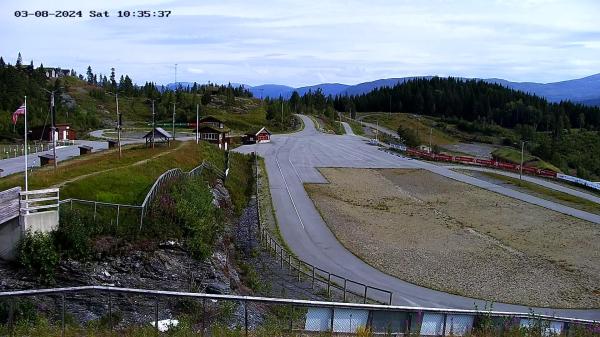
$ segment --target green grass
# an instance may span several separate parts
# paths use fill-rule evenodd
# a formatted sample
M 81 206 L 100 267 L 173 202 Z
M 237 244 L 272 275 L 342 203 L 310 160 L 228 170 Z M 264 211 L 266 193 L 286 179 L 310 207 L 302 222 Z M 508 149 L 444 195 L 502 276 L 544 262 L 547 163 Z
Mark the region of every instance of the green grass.
M 160 146 L 153 149 L 140 146 L 125 148 L 122 159 L 118 159 L 118 152 L 114 150 L 97 153 L 59 163 L 56 173 L 52 167 L 34 170 L 29 179 L 31 189 L 41 189 L 61 185 L 61 198 L 75 198 L 127 204 L 140 204 L 157 177 L 167 170 L 178 167 L 185 171 L 191 169 L 200 164 L 202 160 L 208 160 L 220 169 L 224 168 L 224 153 L 212 145 L 202 142 L 198 145 L 193 142 L 173 142 L 170 147 Z M 0 190 L 23 185 L 23 174 L 19 173 L 0 180 Z
M 495 150 L 492 152 L 492 156 L 502 161 L 505 161 L 516 164 L 521 164 L 521 152 L 515 149 L 506 147 Z M 544 161 L 537 157 L 526 153 L 524 153 L 523 158 L 524 166 L 532 167 L 551 170 L 557 172 L 562 172 L 557 167 L 549 163 Z
M 380 122 L 378 123 L 394 132 L 401 126 L 405 128 L 416 130 L 421 143 L 429 143 L 430 129 L 431 131 L 431 142 L 435 145 L 444 145 L 458 142 L 455 138 L 439 126 L 435 119 L 425 116 L 416 116 L 411 114 L 401 113 L 392 113 L 391 115 L 387 113 L 365 113 L 360 115 L 366 116 L 363 120 L 364 122 L 375 123 Z
M 480 172 L 488 177 L 508 183 L 526 190 L 542 198 L 557 202 L 578 209 L 596 214 L 600 214 L 600 205 L 592 201 L 569 194 L 544 187 L 540 185 L 508 176 L 490 172 Z
M 347 122 L 350 126 L 354 134 L 362 136 L 365 134 L 364 129 L 360 123 L 356 121 L 350 119 L 346 119 L 345 122 Z

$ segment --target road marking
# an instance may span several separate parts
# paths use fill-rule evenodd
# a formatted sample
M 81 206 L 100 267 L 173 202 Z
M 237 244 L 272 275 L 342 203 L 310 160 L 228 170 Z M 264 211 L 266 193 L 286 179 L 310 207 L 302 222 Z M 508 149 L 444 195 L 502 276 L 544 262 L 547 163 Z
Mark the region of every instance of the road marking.
M 295 203 L 288 186 L 287 182 L 283 173 L 278 159 L 279 151 L 284 144 L 287 143 L 287 139 L 286 142 L 280 146 L 275 155 L 275 160 L 279 171 L 282 177 L 286 190 L 291 201 L 294 209 L 296 213 L 302 227 L 305 231 L 305 227 L 301 217 Z

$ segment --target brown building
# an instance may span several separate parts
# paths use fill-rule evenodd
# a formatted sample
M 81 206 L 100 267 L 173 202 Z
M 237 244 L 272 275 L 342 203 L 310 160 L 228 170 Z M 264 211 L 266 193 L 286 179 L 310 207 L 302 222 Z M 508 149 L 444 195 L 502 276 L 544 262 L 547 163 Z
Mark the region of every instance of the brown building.
M 56 130 L 55 135 L 57 141 L 74 140 L 76 139 L 76 134 L 75 130 L 71 129 L 69 124 L 64 123 L 62 124 L 56 124 Z M 51 126 L 40 126 L 31 128 L 31 137 L 36 140 L 39 139 L 47 141 L 52 141 L 52 135 Z

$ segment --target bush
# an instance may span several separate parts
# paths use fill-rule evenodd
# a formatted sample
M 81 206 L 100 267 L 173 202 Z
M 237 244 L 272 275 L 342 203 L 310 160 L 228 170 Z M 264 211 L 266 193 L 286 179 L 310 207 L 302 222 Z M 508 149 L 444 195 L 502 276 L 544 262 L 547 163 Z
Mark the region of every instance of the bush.
M 54 241 L 61 256 L 77 259 L 85 259 L 89 257 L 91 250 L 91 245 L 90 240 L 91 234 L 91 226 L 85 224 L 79 212 L 66 209 L 61 209 L 60 222 L 57 230 L 53 233 Z
M 400 126 L 397 131 L 398 136 L 404 140 L 405 145 L 409 146 L 410 147 L 415 147 L 419 145 L 420 145 L 420 141 L 419 137 L 415 131 L 415 130 L 407 128 L 402 128 L 404 127 Z
M 173 185 L 171 193 L 174 203 L 174 211 L 177 223 L 181 225 L 183 230 L 183 234 L 187 239 L 187 245 L 189 250 L 194 257 L 201 260 L 211 255 L 214 242 L 217 236 L 221 231 L 221 216 L 220 211 L 212 204 L 213 196 L 206 183 L 201 177 L 194 177 L 183 183 Z
M 59 260 L 59 255 L 55 246 L 52 235 L 45 233 L 28 231 L 20 242 L 18 249 L 18 262 L 27 270 L 37 276 L 40 283 L 46 284 L 50 284 L 54 283 L 55 270 Z

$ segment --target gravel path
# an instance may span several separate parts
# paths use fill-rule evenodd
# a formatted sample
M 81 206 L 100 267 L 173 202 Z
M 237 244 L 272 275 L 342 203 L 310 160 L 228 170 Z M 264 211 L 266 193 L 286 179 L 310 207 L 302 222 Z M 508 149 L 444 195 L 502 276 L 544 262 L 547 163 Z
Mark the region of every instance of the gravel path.
M 399 278 L 435 289 L 488 300 L 539 306 L 552 306 L 576 308 L 596 307 L 600 306 L 600 229 L 597 225 L 446 178 L 423 170 L 401 169 L 370 170 L 366 169 L 321 169 L 330 184 L 307 185 L 307 189 L 330 228 L 345 247 L 370 264 Z

